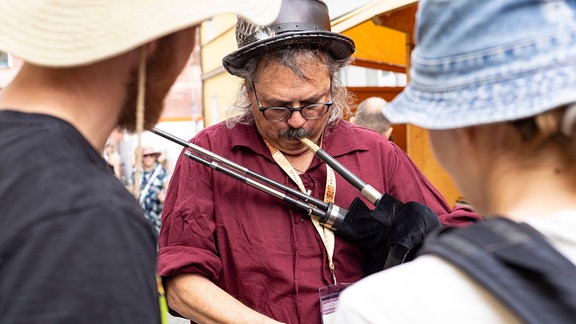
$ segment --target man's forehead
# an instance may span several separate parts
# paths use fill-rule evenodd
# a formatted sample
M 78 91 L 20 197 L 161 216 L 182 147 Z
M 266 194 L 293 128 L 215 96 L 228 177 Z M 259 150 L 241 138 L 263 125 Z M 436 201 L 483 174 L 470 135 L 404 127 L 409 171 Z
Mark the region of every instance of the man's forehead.
M 324 62 L 313 60 L 300 60 L 293 63 L 295 64 L 288 64 L 282 61 L 275 60 L 273 61 L 268 61 L 260 63 L 256 72 L 256 81 L 263 81 L 268 80 L 273 81 L 278 79 L 279 77 L 293 79 L 300 79 L 303 81 L 318 82 L 320 86 L 331 79 L 328 69 L 328 65 Z

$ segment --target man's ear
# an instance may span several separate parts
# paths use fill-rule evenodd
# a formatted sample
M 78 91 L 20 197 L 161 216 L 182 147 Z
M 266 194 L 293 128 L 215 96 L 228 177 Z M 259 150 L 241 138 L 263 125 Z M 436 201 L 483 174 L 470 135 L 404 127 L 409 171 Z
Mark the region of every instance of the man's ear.
M 142 60 L 142 54 L 145 57 L 144 62 L 146 62 L 146 59 L 156 50 L 158 46 L 158 42 L 155 40 L 138 47 L 127 53 L 126 54 L 131 56 L 133 57 L 133 61 L 136 67 L 137 68 L 140 63 L 141 58 Z
M 475 127 L 464 127 L 466 128 L 461 128 L 454 130 L 457 132 L 457 136 L 458 140 L 463 141 L 465 144 L 470 145 L 474 143 L 478 135 Z
M 145 45 L 147 54 L 153 53 L 157 48 L 158 46 L 158 40 L 154 40 L 146 44 Z
M 386 138 L 390 139 L 393 129 L 393 127 L 389 127 L 387 131 L 385 133 Z

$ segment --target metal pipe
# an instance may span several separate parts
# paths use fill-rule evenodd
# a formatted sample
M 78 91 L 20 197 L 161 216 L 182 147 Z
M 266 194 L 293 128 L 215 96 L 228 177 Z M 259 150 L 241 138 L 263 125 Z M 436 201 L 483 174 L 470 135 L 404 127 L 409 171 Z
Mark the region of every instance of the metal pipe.
M 235 170 L 250 176 L 275 187 L 303 200 L 311 203 L 322 209 L 328 209 L 328 203 L 282 184 L 268 178 L 262 175 L 252 171 L 221 156 L 199 146 L 184 140 L 166 132 L 154 127 L 151 131 L 156 134 L 198 153 L 208 157 L 215 161 L 219 162 Z
M 370 185 L 365 182 L 340 163 L 308 138 L 300 138 L 299 140 L 309 148 L 317 156 L 332 168 L 346 180 L 360 191 L 361 194 L 375 206 L 377 206 L 379 201 L 383 195 Z

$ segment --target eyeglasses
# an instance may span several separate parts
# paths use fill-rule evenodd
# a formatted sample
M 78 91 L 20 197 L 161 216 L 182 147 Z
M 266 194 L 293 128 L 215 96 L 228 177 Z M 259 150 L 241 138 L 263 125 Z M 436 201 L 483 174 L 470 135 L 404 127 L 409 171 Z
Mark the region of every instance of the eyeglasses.
M 332 85 L 330 85 L 330 101 L 326 102 L 321 102 L 310 104 L 295 108 L 280 106 L 275 106 L 263 107 L 259 100 L 256 92 L 254 83 L 252 81 L 252 89 L 259 109 L 267 120 L 273 122 L 285 122 L 290 118 L 293 112 L 298 111 L 305 120 L 315 120 L 320 118 L 325 115 L 333 104 L 332 99 Z

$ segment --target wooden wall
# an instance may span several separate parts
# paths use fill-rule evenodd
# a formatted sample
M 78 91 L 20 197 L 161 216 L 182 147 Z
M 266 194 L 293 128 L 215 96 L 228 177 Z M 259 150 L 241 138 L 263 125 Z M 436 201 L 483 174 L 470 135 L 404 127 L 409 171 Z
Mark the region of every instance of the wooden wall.
M 442 194 L 452 207 L 460 195 L 449 175 L 443 169 L 436 160 L 429 144 L 427 131 L 421 128 L 412 125 L 398 124 L 393 126 L 394 128 L 392 133 L 394 142 L 407 153 L 412 160 L 425 175 Z M 349 87 L 348 90 L 354 94 L 356 99 L 356 103 L 359 103 L 368 97 L 377 96 L 381 97 L 390 102 L 396 95 L 402 91 L 403 87 Z

